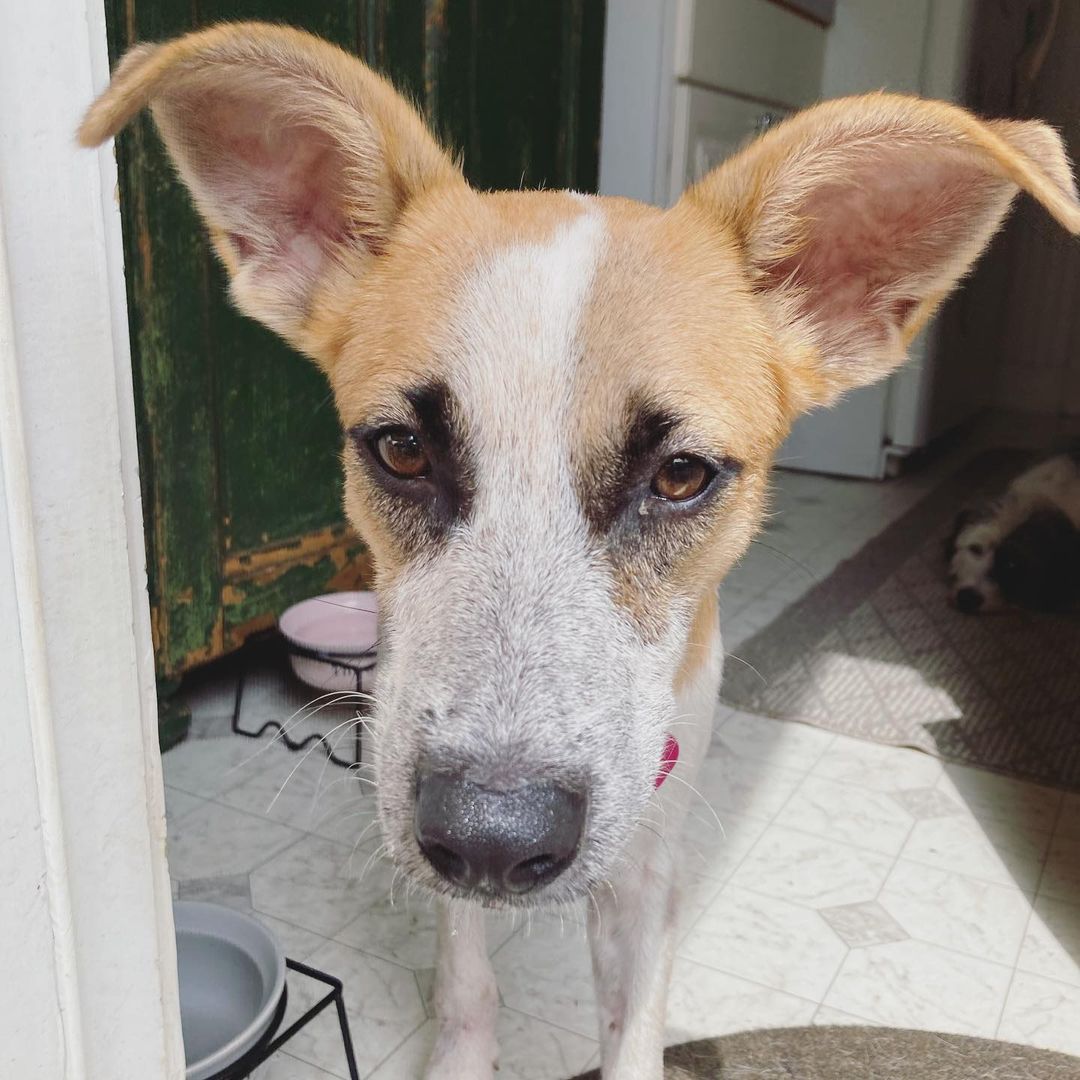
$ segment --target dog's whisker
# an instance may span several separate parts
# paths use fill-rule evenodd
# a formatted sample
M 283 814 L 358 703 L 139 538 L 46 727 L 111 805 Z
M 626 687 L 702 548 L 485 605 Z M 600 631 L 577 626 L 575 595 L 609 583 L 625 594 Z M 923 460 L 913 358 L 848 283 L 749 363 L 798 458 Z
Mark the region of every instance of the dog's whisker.
M 603 920 L 601 910 L 594 894 L 591 886 L 587 886 L 586 893 L 596 913 L 597 927 L 597 931 L 602 937 L 603 931 Z
M 674 858 L 674 854 L 666 838 L 660 830 L 640 817 L 636 824 L 656 836 L 659 841 L 663 844 L 669 855 L 669 857 Z
M 788 553 L 764 541 L 755 538 L 751 540 L 752 544 L 762 547 L 787 560 L 794 566 L 801 570 L 809 577 L 811 581 L 817 582 L 819 579 L 818 575 L 805 564 Z
M 353 720 L 351 719 L 337 725 L 311 745 L 294 766 L 274 796 L 267 808 L 267 813 L 269 813 L 286 787 L 316 748 L 325 744 L 329 745 L 329 738 L 342 727 L 353 724 Z
M 696 787 L 681 777 L 677 776 L 673 769 L 668 775 L 668 779 L 673 779 L 684 785 L 693 794 L 698 797 L 708 810 L 715 820 L 718 827 L 723 835 L 724 831 L 723 826 L 715 810 L 709 802 Z
M 389 845 L 384 842 L 374 849 L 370 854 L 363 867 L 357 879 L 357 885 L 362 884 L 365 877 L 372 865 L 380 859 L 389 849 Z M 350 855 L 349 864 L 350 871 L 352 861 L 359 845 L 359 841 L 357 841 Z
M 613 882 L 609 879 L 605 879 L 604 883 L 611 893 L 614 906 L 617 910 L 619 906 L 619 900 L 616 888 Z
M 401 869 L 399 867 L 395 867 L 391 880 L 389 892 L 389 902 L 392 909 L 395 905 L 395 889 L 398 878 L 402 873 Z
M 768 685 L 768 681 L 754 665 L 745 659 L 731 652 L 726 652 L 725 657 L 741 663 L 756 675 L 764 687 Z

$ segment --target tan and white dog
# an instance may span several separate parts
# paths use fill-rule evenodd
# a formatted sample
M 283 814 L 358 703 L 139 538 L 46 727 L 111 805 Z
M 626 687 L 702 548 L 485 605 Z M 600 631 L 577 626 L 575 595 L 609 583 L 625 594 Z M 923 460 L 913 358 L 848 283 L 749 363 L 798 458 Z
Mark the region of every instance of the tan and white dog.
M 493 1076 L 497 993 L 483 938 L 482 905 L 554 905 L 592 894 L 590 930 L 602 1028 L 603 1075 L 611 1080 L 659 1079 L 676 899 L 676 841 L 691 783 L 707 745 L 722 666 L 715 587 L 749 543 L 763 515 L 771 459 L 794 417 L 900 365 L 908 342 L 982 250 L 1022 188 L 1072 232 L 1080 230 L 1080 206 L 1059 136 L 1038 122 L 983 122 L 951 105 L 880 93 L 817 105 L 774 128 L 688 191 L 671 210 L 565 192 L 474 192 L 410 106 L 360 61 L 315 38 L 277 26 L 234 23 L 128 53 L 81 126 L 83 144 L 100 144 L 147 105 L 228 269 L 235 304 L 314 359 L 331 379 L 343 428 L 347 513 L 374 556 L 384 630 L 374 752 L 380 820 L 390 855 L 411 880 L 441 897 L 436 1006 L 440 1028 L 428 1076 L 464 1080 Z M 672 735 L 681 747 L 672 782 L 656 786 Z

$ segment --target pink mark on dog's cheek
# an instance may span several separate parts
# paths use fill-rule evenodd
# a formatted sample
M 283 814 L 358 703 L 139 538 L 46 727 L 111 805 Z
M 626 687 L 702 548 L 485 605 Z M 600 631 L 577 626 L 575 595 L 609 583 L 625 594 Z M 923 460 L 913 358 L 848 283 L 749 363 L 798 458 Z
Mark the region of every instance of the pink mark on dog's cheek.
M 665 746 L 662 754 L 659 771 L 655 780 L 654 788 L 659 788 L 663 783 L 677 762 L 679 755 L 679 745 L 676 739 L 669 734 L 666 738 Z

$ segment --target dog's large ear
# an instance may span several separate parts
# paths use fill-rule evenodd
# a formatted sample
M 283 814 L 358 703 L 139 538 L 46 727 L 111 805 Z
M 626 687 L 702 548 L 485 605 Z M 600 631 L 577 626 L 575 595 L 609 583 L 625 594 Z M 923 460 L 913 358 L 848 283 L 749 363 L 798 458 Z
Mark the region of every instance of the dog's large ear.
M 847 388 L 874 381 L 903 361 L 907 344 L 988 243 L 1020 187 L 1032 194 L 1071 232 L 1080 231 L 1080 204 L 1061 139 L 1053 130 L 1037 122 L 981 121 L 956 106 L 897 95 L 874 94 L 822 103 L 777 126 L 696 184 L 682 197 L 735 238 L 755 288 L 766 298 L 785 353 L 794 360 L 792 392 L 796 409 L 829 402 Z
M 130 50 L 117 67 L 110 86 L 90 108 L 78 133 L 83 145 L 97 145 L 123 126 L 148 103 L 166 146 L 208 227 L 214 244 L 230 276 L 235 305 L 305 351 L 314 352 L 308 325 L 312 301 L 330 271 L 343 264 L 358 269 L 382 251 L 404 207 L 421 193 L 445 183 L 465 183 L 456 167 L 438 146 L 415 111 L 384 80 L 347 53 L 313 36 L 283 27 L 252 23 L 222 25 L 159 45 L 141 45 Z

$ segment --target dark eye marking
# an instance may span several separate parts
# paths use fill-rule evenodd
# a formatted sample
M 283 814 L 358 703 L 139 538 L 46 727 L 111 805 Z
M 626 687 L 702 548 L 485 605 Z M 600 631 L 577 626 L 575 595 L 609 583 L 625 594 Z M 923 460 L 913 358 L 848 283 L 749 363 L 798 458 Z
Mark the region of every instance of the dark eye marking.
M 475 490 L 473 470 L 449 389 L 441 382 L 430 382 L 404 392 L 406 407 L 402 414 L 353 426 L 346 434 L 372 481 L 390 498 L 383 502 L 403 531 L 440 534 L 469 516 Z
M 621 450 L 582 481 L 582 503 L 594 533 L 607 536 L 620 526 L 628 531 L 642 528 L 645 522 L 689 517 L 702 509 L 742 471 L 742 463 L 729 456 L 689 448 L 680 442 L 680 431 L 687 426 L 682 419 L 670 411 L 645 403 L 632 409 Z

